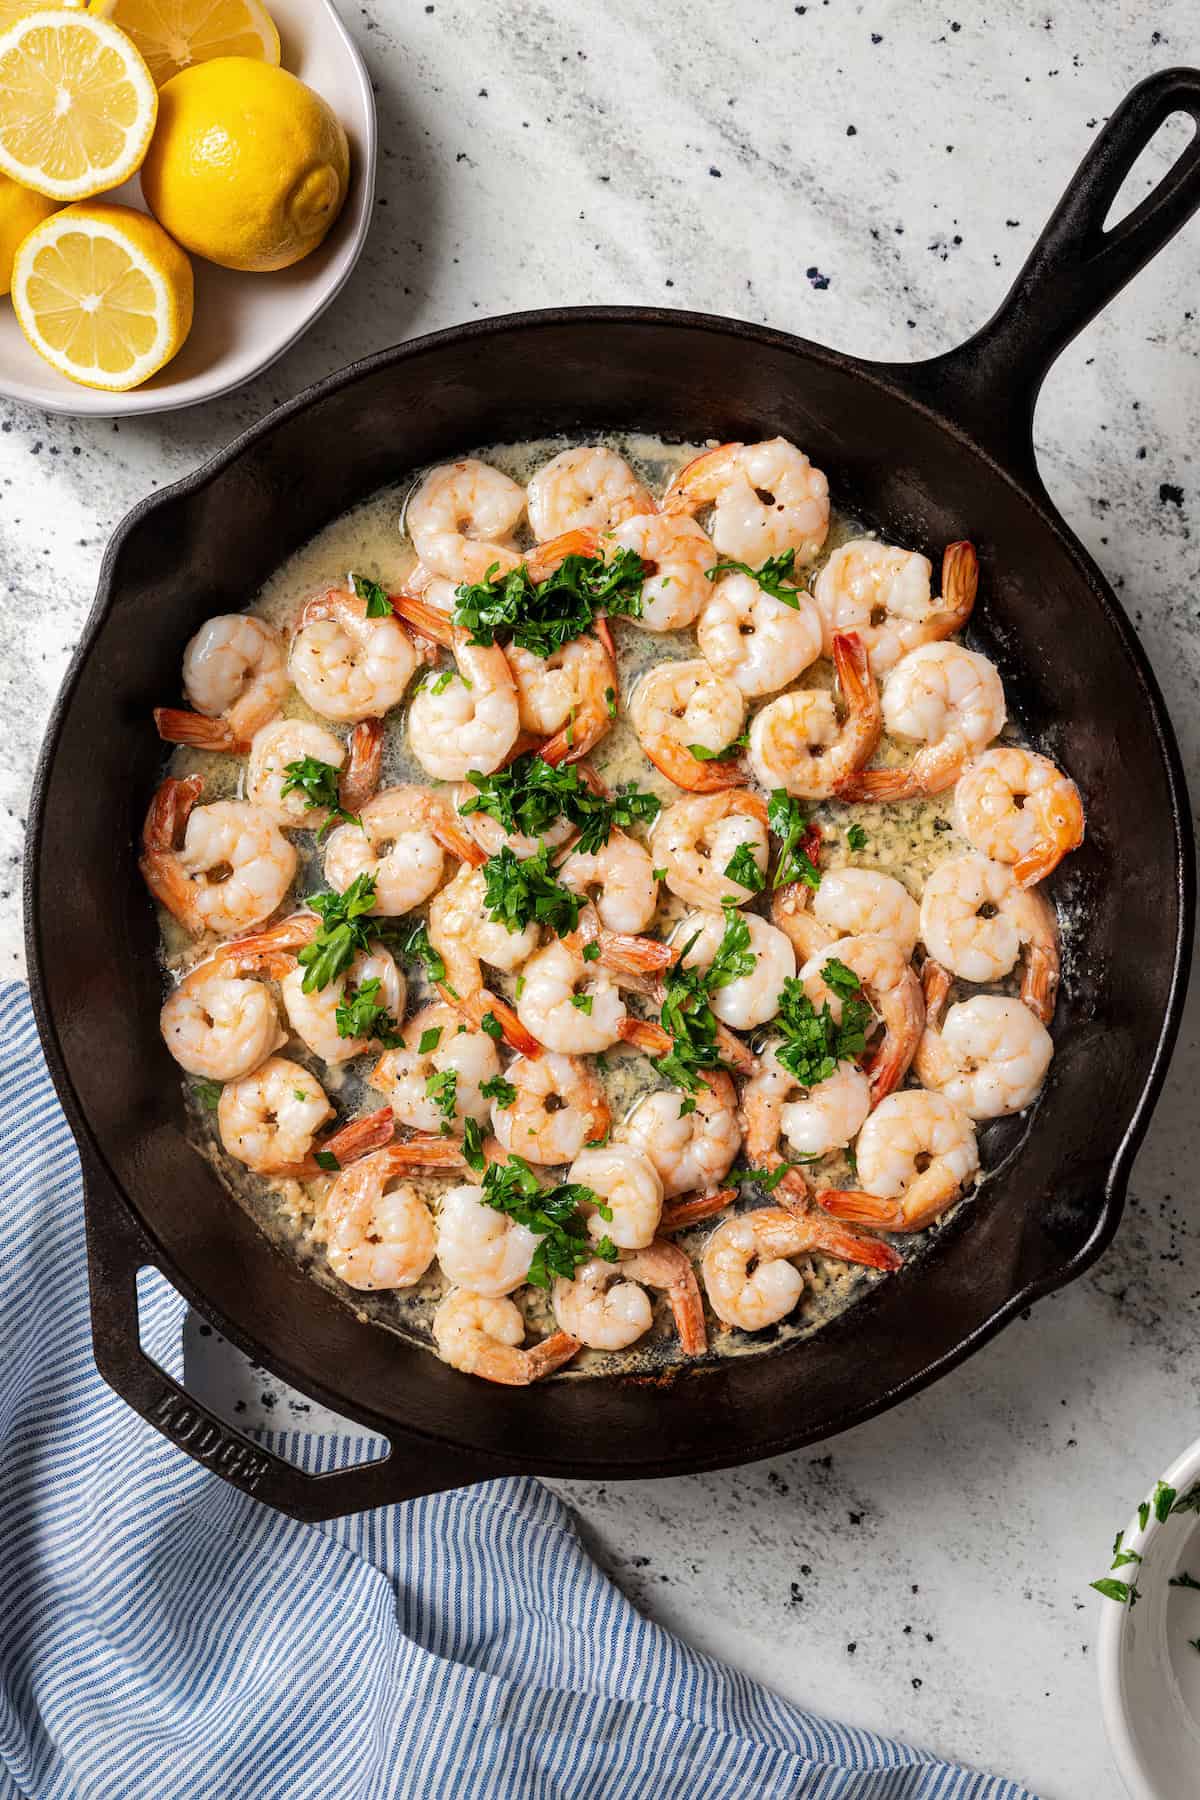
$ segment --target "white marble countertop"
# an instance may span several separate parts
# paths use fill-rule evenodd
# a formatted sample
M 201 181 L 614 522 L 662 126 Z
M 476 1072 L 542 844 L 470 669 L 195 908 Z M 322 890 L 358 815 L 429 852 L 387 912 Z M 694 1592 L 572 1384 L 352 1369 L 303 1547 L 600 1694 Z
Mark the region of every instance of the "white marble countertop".
M 19 867 L 29 776 L 45 716 L 89 606 L 104 540 L 125 510 L 331 367 L 405 336 L 485 313 L 560 302 L 663 302 L 763 320 L 861 354 L 917 358 L 961 339 L 992 310 L 1104 116 L 1134 81 L 1170 63 L 1200 60 L 1194 0 L 1124 0 L 1103 25 L 1091 0 L 997 0 L 956 13 L 916 0 L 702 0 L 687 13 L 643 0 L 546 5 L 534 0 L 371 0 L 346 12 L 377 81 L 382 153 L 376 222 L 362 262 L 338 304 L 283 361 L 242 393 L 198 411 L 117 425 L 44 418 L 0 404 L 0 684 L 10 752 L 0 776 L 0 970 L 19 974 Z M 1112 1536 L 1155 1475 L 1198 1430 L 1199 1278 L 1191 1260 L 1198 1054 L 1194 1013 L 1134 1175 L 1126 1224 L 1102 1263 L 929 1393 L 820 1449 L 725 1474 L 637 1486 L 564 1485 L 600 1558 L 654 1616 L 805 1704 L 1014 1775 L 1053 1800 L 1115 1800 L 1122 1790 L 1105 1749 L 1091 1664 L 1097 1605 L 1086 1584 L 1104 1569 Z M 1200 394 L 1200 221 L 1060 359 L 1040 402 L 1036 439 L 1049 491 L 1126 600 L 1167 695 L 1194 779 L 1200 754 L 1199 475 L 1193 455 Z M 295 1418 L 296 1402 L 198 1339 L 197 1371 L 246 1417 Z

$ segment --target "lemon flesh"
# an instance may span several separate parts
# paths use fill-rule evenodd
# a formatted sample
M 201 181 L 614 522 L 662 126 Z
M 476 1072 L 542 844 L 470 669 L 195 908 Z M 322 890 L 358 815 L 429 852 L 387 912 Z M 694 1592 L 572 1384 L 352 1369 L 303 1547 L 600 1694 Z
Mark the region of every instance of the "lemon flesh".
M 56 203 L 0 174 L 0 297 L 9 292 L 14 258 L 18 247 L 25 236 L 57 209 Z
M 142 190 L 154 216 L 186 249 L 236 271 L 272 271 L 292 265 L 320 244 L 345 203 L 349 177 L 349 151 L 345 131 L 326 101 L 294 76 L 262 61 L 233 57 L 212 60 L 184 70 L 165 84 L 160 93 L 159 125 L 141 171 Z
M 10 26 L 27 17 L 34 12 L 46 10 L 46 0 L 0 0 L 0 32 L 6 31 Z M 83 10 L 86 5 L 86 0 L 56 0 L 56 4 L 60 9 Z
M 32 347 L 66 377 L 84 386 L 122 392 L 144 382 L 175 355 L 188 335 L 192 319 L 193 281 L 189 259 L 153 220 L 131 208 L 105 203 L 84 203 L 58 212 L 27 236 L 18 249 L 13 270 L 12 298 L 19 323 Z
M 158 95 L 146 65 L 128 38 L 107 21 L 79 12 L 57 9 L 35 12 L 0 34 L 0 173 L 51 198 L 63 201 L 82 199 L 120 184 L 139 168 L 154 129 Z
M 219 57 L 236 56 L 257 59 L 276 66 L 281 62 L 279 33 L 261 0 L 114 0 L 93 0 L 93 10 L 100 11 L 128 34 L 143 57 L 154 80 L 159 87 L 186 67 Z

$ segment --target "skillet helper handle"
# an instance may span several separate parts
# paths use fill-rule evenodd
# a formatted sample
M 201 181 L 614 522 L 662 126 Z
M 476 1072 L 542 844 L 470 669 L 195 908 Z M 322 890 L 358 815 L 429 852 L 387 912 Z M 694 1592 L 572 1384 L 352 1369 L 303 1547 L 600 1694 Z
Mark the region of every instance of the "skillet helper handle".
M 890 372 L 924 400 L 945 411 L 1003 463 L 1024 477 L 1037 479 L 1032 443 L 1033 412 L 1042 381 L 1059 353 L 1174 236 L 1200 206 L 1200 70 L 1177 66 L 1146 78 L 1125 97 L 1094 141 L 1000 308 L 970 340 L 952 351 L 920 364 L 892 365 Z M 1108 230 L 1103 223 L 1126 177 L 1166 120 L 1179 112 L 1192 118 L 1197 132 L 1151 192 Z
M 127 1405 L 189 1456 L 230 1483 L 294 1519 L 315 1522 L 467 1484 L 493 1473 L 436 1445 L 413 1441 L 404 1459 L 395 1446 L 383 1460 L 311 1475 L 218 1419 L 146 1354 L 140 1343 L 137 1279 L 140 1268 L 158 1265 L 157 1253 L 108 1177 L 91 1155 L 81 1151 L 84 1177 L 93 1353 L 101 1375 Z

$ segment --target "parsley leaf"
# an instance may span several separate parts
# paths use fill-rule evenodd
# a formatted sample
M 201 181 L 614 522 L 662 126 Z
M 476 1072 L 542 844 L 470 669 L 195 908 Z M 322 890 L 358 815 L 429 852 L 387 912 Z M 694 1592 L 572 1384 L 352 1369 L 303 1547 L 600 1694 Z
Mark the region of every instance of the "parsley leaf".
M 463 1153 L 469 1167 L 476 1172 L 482 1172 L 485 1167 L 485 1159 L 482 1146 L 483 1141 L 481 1129 L 477 1121 L 470 1116 L 464 1119 Z
M 335 1173 L 340 1170 L 341 1165 L 333 1152 L 326 1150 L 319 1150 L 314 1152 L 314 1160 L 319 1167 L 328 1172 Z
M 790 548 L 777 555 L 769 558 L 757 569 L 744 562 L 722 559 L 705 573 L 711 582 L 732 571 L 742 573 L 755 581 L 763 591 L 795 609 L 799 606 L 798 585 L 794 570 L 795 550 Z
M 499 1075 L 480 1083 L 480 1092 L 482 1097 L 494 1100 L 502 1110 L 511 1107 L 517 1096 L 517 1091 L 514 1085 Z
M 347 988 L 342 999 L 335 1008 L 335 1021 L 338 1036 L 342 1038 L 366 1038 L 379 1041 L 385 1048 L 395 1048 L 403 1042 L 398 1023 L 378 998 L 381 986 L 381 981 L 377 978 L 363 982 L 356 988 Z
M 606 1238 L 596 1245 L 589 1238 L 579 1206 L 597 1203 L 595 1192 L 581 1184 L 563 1183 L 543 1190 L 528 1162 L 518 1156 L 510 1156 L 506 1164 L 491 1163 L 483 1173 L 482 1202 L 537 1233 L 541 1240 L 533 1254 L 526 1280 L 532 1285 L 548 1289 L 556 1277 L 572 1280 L 578 1267 L 594 1255 L 615 1262 L 619 1253 Z
M 745 920 L 731 907 L 726 907 L 726 930 L 709 969 L 683 968 L 683 962 L 697 938 L 689 940 L 678 962 L 664 977 L 660 1022 L 673 1041 L 671 1050 L 652 1060 L 653 1066 L 674 1085 L 693 1095 L 701 1086 L 700 1071 L 724 1067 L 717 1043 L 717 1020 L 709 1004 L 709 994 L 752 971 L 757 959 L 750 950 L 750 933 Z M 694 1101 L 680 1110 L 694 1111 Z
M 765 885 L 765 877 L 756 860 L 749 844 L 743 842 L 736 850 L 724 870 L 724 875 L 752 893 L 759 893 Z
M 828 987 L 842 999 L 841 1020 L 835 1023 L 828 1000 L 818 1013 L 797 977 L 784 980 L 776 1023 L 785 1039 L 776 1052 L 778 1062 L 808 1089 L 833 1076 L 840 1061 L 853 1059 L 864 1052 L 872 1015 L 870 1006 L 861 996 L 861 987 L 857 977 L 835 958 L 830 958 L 821 971 Z
M 586 1016 L 591 1016 L 593 1008 L 594 998 L 591 994 L 573 994 L 570 998 L 570 1004 L 577 1010 Z
M 1177 1498 L 1176 1489 L 1159 1480 L 1150 1501 L 1156 1518 L 1159 1523 L 1165 1522 L 1171 1513 Z
M 456 673 L 455 669 L 445 669 L 427 683 L 430 692 L 435 697 L 444 692 L 455 678 Z
M 860 980 L 853 970 L 836 957 L 829 957 L 824 964 L 821 971 L 825 985 L 840 999 L 852 997 L 859 993 L 861 986 Z
M 341 893 L 329 891 L 309 896 L 307 904 L 321 918 L 321 924 L 312 942 L 298 950 L 297 961 L 305 970 L 301 989 L 307 993 L 324 988 L 351 965 L 356 954 L 368 948 L 370 935 L 379 928 L 370 918 L 375 902 L 375 879 L 369 872 L 363 872 Z
M 448 1131 L 455 1116 L 457 1100 L 457 1070 L 449 1068 L 434 1073 L 426 1078 L 425 1089 L 426 1096 L 434 1101 L 435 1106 L 443 1116 L 442 1131 Z
M 351 581 L 355 594 L 366 601 L 366 618 L 380 618 L 392 616 L 393 610 L 386 591 L 380 583 L 370 578 L 352 574 Z
M 555 879 L 551 848 L 543 842 L 534 854 L 522 859 L 507 844 L 483 865 L 485 884 L 485 908 L 493 922 L 502 923 L 510 933 L 521 931 L 532 921 L 544 923 L 560 937 L 576 929 L 584 900 Z
M 422 1032 L 418 1046 L 418 1054 L 423 1056 L 429 1054 L 436 1049 L 443 1034 L 443 1027 L 429 1027 Z
M 481 811 L 496 819 L 506 832 L 540 839 L 562 817 L 581 832 L 575 847 L 583 854 L 593 854 L 607 844 L 613 827 L 628 828 L 636 823 L 652 824 L 662 807 L 657 797 L 629 783 L 610 797 L 592 793 L 576 766 L 552 767 L 534 753 L 525 753 L 506 768 L 489 775 L 470 770 L 468 778 L 477 791 L 458 808 L 463 817 Z
M 491 645 L 503 638 L 544 657 L 589 630 L 597 613 L 641 617 L 644 568 L 641 558 L 632 550 L 620 549 L 607 563 L 602 556 L 566 556 L 559 568 L 540 582 L 533 580 L 525 563 L 506 573 L 490 571 L 483 582 L 458 586 L 453 622 L 470 631 L 472 644 Z
M 1145 1531 L 1150 1515 L 1150 1502 L 1143 1501 L 1138 1508 L 1139 1526 L 1141 1530 Z
M 199 1103 L 206 1111 L 215 1112 L 219 1104 L 224 1085 L 208 1079 L 199 1078 L 192 1081 L 191 1086 Z
M 403 944 L 403 954 L 415 958 L 424 964 L 430 981 L 436 984 L 445 984 L 447 971 L 443 956 L 431 945 L 425 923 L 417 923 Z
M 1136 1605 L 1141 1596 L 1135 1583 L 1131 1584 L 1112 1578 L 1105 1578 L 1091 1583 L 1091 1587 L 1104 1596 L 1122 1604 Z
M 361 826 L 361 818 L 344 810 L 340 805 L 338 768 L 319 759 L 309 756 L 285 764 L 285 779 L 280 788 L 281 798 L 285 798 L 293 791 L 303 792 L 309 809 L 328 809 L 328 817 L 323 821 L 318 834 L 318 840 L 339 820 Z
M 736 757 L 749 743 L 749 730 L 745 730 L 721 750 L 712 750 L 698 743 L 689 745 L 688 749 L 693 758 L 701 762 L 718 761 L 727 761 Z
M 731 1170 L 726 1179 L 739 1183 L 754 1181 L 761 1186 L 765 1192 L 773 1192 L 780 1184 L 793 1167 L 797 1166 L 795 1161 L 784 1161 L 772 1170 L 753 1167 Z
M 503 1027 L 493 1011 L 489 1010 L 483 1014 L 480 1023 L 480 1029 L 497 1043 L 503 1039 Z
M 768 806 L 768 823 L 770 831 L 783 840 L 773 883 L 774 888 L 799 880 L 815 889 L 820 886 L 821 875 L 804 843 L 816 844 L 811 836 L 809 819 L 797 800 L 782 789 L 772 790 Z
M 853 823 L 847 828 L 846 839 L 848 847 L 853 853 L 859 853 L 864 849 L 867 843 L 867 834 L 864 828 L 858 823 Z
M 716 953 L 705 977 L 707 991 L 714 992 L 752 973 L 757 963 L 757 957 L 750 949 L 751 940 L 749 927 L 744 916 L 730 904 L 725 903 L 725 929 Z

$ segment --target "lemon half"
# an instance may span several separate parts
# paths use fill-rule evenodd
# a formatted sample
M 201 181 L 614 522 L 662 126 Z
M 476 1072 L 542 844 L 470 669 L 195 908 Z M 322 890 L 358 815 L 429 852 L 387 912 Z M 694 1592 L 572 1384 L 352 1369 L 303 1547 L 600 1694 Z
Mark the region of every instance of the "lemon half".
M 84 386 L 122 392 L 144 382 L 174 356 L 187 337 L 192 322 L 193 276 L 188 258 L 154 220 L 133 209 L 103 202 L 72 205 L 48 218 L 22 241 L 13 266 L 12 297 L 18 321 L 31 345 L 61 373 Z
M 17 249 L 24 237 L 46 218 L 57 210 L 56 203 L 0 174 L 0 296 L 6 295 L 10 288 L 13 263 Z
M 46 10 L 46 0 L 0 0 L 0 32 L 6 31 L 10 26 L 27 17 L 34 12 Z M 86 5 L 86 0 L 55 0 L 55 4 L 62 9 L 83 10 Z
M 252 58 L 277 66 L 280 61 L 280 38 L 273 21 L 260 0 L 92 0 L 92 11 L 110 19 L 131 37 L 159 87 L 184 68 L 219 57 L 236 56 Z
M 32 13 L 0 35 L 0 170 L 19 183 L 59 201 L 78 200 L 119 185 L 139 168 L 154 129 L 158 104 L 156 87 L 142 58 L 126 35 L 103 19 L 61 8 Z

